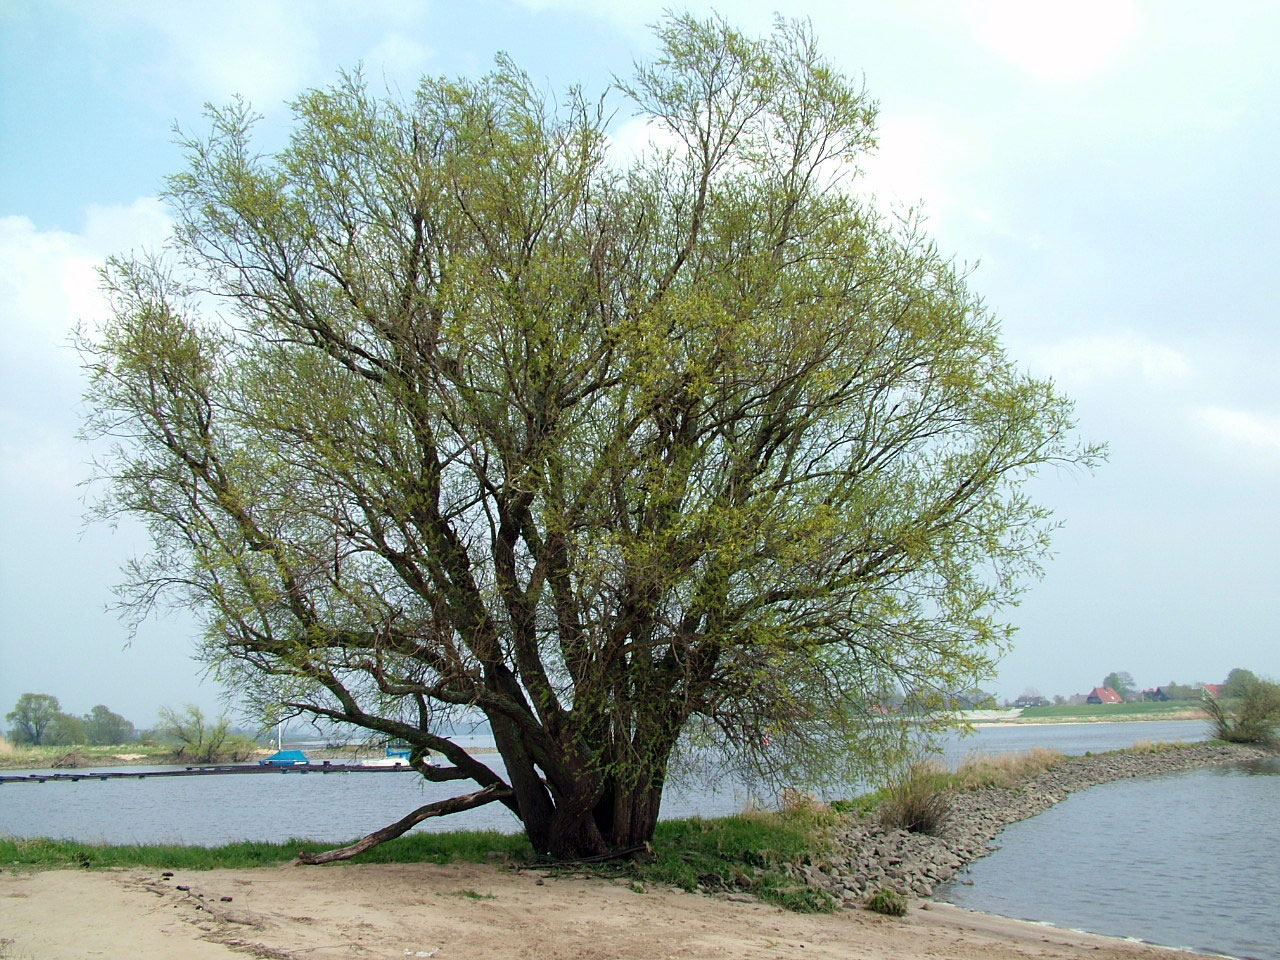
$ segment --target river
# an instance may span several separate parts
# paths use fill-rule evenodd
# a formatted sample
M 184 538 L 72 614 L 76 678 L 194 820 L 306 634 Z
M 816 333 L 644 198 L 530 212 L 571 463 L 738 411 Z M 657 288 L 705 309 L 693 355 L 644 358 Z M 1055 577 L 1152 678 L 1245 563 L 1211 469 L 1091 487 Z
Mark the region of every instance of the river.
M 1074 794 L 1039 816 L 1010 825 L 998 838 L 999 849 L 988 857 L 974 862 L 960 880 L 937 889 L 935 897 L 971 909 L 1106 934 L 1144 939 L 1163 945 L 1265 960 L 1280 960 L 1280 758 L 1273 758 L 1251 768 L 1207 768 L 1105 784 Z
M 1046 813 L 1008 828 L 999 839 L 1002 849 L 973 865 L 964 881 L 941 888 L 940 897 L 974 909 L 1117 935 L 1274 960 L 1280 960 L 1280 770 L 1272 765 L 1263 776 L 1235 770 L 1201 770 L 1109 784 L 1076 794 Z M 429 785 L 411 774 L 294 773 L 248 776 L 192 777 L 0 785 L 0 835 L 62 837 L 94 842 L 216 844 L 238 840 L 282 841 L 293 837 L 338 842 L 371 832 L 419 805 L 454 794 L 457 785 Z M 994 754 L 1043 746 L 1076 755 L 1122 748 L 1141 740 L 1203 740 L 1208 730 L 1202 721 L 982 726 L 971 737 L 945 740 L 943 757 L 954 766 L 971 752 Z M 736 813 L 762 794 L 737 782 L 669 788 L 663 804 L 663 818 Z M 502 805 L 493 805 L 421 824 L 419 830 L 484 829 L 515 832 L 519 823 Z M 866 785 L 824 791 L 833 796 L 859 793 Z
M 109 843 L 179 843 L 211 845 L 242 840 L 273 841 L 302 838 L 324 841 L 346 841 L 376 829 L 419 806 L 460 792 L 457 784 L 431 784 L 410 773 L 285 773 L 245 776 L 214 776 L 0 785 L 0 832 L 16 836 L 43 836 Z M 1140 739 L 1203 740 L 1207 726 L 1202 722 L 1139 722 L 978 727 L 974 735 L 944 740 L 944 758 L 954 765 L 970 752 L 999 753 L 1048 746 L 1073 755 L 1125 747 Z M 671 785 L 663 798 L 663 818 L 736 814 L 753 802 L 771 803 L 770 793 L 729 779 L 712 784 Z M 499 803 L 423 823 L 417 830 L 489 829 L 517 833 L 519 822 Z M 850 796 L 870 788 L 866 783 L 826 789 L 829 798 Z M 504 775 L 500 757 L 487 753 L 482 759 Z M 162 767 L 101 768 L 138 772 Z M 4 771 L 12 774 L 49 771 Z

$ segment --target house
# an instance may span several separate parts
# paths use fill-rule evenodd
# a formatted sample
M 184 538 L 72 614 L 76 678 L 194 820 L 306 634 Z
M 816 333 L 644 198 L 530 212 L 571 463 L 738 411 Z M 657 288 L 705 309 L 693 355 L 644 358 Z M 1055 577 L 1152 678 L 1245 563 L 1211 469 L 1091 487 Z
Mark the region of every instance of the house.
M 1164 702 L 1169 700 L 1170 698 L 1163 688 L 1158 687 L 1142 690 L 1142 696 L 1144 701 Z
M 1047 699 L 1041 696 L 1023 696 L 1015 700 L 1013 706 L 1016 708 L 1041 707 L 1050 706 L 1051 702 Z
M 1219 699 L 1223 696 L 1224 684 L 1216 684 L 1204 683 L 1202 687 L 1204 694 L 1214 699 Z
M 1109 687 L 1095 687 L 1091 692 L 1086 699 L 1087 704 L 1105 704 L 1122 703 L 1123 699 L 1115 690 Z

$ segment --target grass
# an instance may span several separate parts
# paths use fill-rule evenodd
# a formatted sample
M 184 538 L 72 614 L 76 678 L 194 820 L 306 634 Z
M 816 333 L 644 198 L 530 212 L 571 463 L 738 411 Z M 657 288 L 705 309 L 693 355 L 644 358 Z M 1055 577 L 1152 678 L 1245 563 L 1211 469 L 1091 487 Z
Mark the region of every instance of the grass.
M 1129 747 L 1115 750 L 1114 753 L 1132 755 L 1143 755 L 1161 753 L 1204 745 L 1202 743 L 1188 742 L 1153 741 L 1148 739 L 1143 739 L 1136 742 Z
M 867 908 L 874 912 L 890 916 L 905 916 L 907 912 L 907 902 L 905 897 L 900 893 L 890 888 L 883 887 L 867 898 L 866 903 Z
M 105 746 L 81 745 L 42 746 L 16 745 L 0 737 L 0 769 L 44 769 L 53 767 L 61 762 L 72 764 L 78 767 L 94 765 L 103 766 L 116 766 L 125 763 L 164 763 L 172 758 L 173 750 L 171 746 L 135 743 Z M 121 757 L 135 758 L 122 761 Z
M 1059 751 L 1037 746 L 1031 750 L 992 755 L 975 752 L 967 755 L 952 776 L 954 789 L 973 790 L 988 788 L 1009 789 L 1028 779 L 1064 763 L 1068 758 Z
M 785 866 L 807 862 L 825 848 L 823 833 L 837 821 L 837 814 L 822 805 L 812 805 L 781 812 L 752 812 L 733 817 L 663 821 L 658 825 L 650 856 L 632 862 L 568 868 L 631 878 L 637 892 L 643 892 L 646 883 L 665 883 L 690 891 L 745 891 L 791 910 L 806 912 L 834 910 L 834 898 L 788 876 Z M 335 845 L 306 840 L 271 843 L 242 842 L 213 847 L 178 845 L 91 844 L 64 840 L 0 837 L 0 867 L 34 869 L 140 867 L 175 870 L 239 869 L 280 864 L 293 860 L 299 851 L 319 852 Z M 525 836 L 485 831 L 462 831 L 443 833 L 415 833 L 388 842 L 352 859 L 351 863 L 486 862 L 496 853 L 513 863 L 533 863 L 533 851 Z M 467 890 L 457 894 L 475 900 Z
M 238 869 L 279 864 L 293 860 L 300 850 L 316 853 L 332 848 L 335 844 L 298 839 L 277 843 L 243 842 L 211 847 L 171 844 L 95 844 L 53 839 L 0 837 L 0 867 L 64 868 L 77 867 L 92 869 L 139 866 L 178 870 Z M 445 833 L 415 833 L 383 844 L 351 860 L 356 863 L 484 862 L 495 852 L 519 860 L 532 858 L 532 849 L 524 835 L 503 834 L 492 831 L 461 831 Z
M 1054 720 L 1082 720 L 1087 721 L 1120 720 L 1128 718 L 1143 719 L 1166 719 L 1176 716 L 1201 715 L 1199 700 L 1185 700 L 1183 701 L 1147 702 L 1089 705 L 1067 705 L 1024 708 L 1019 717 L 1019 721 Z
M 688 891 L 741 891 L 798 912 L 831 912 L 835 906 L 834 898 L 787 875 L 785 867 L 821 857 L 826 848 L 824 833 L 839 819 L 832 809 L 814 804 L 780 812 L 757 811 L 712 820 L 697 818 L 659 822 L 652 846 L 652 855 L 624 867 L 642 885 L 646 882 L 666 883 Z
M 950 797 L 954 784 L 954 775 L 939 761 L 933 760 L 913 764 L 901 777 L 897 778 L 886 787 L 877 811 L 880 824 L 887 830 L 903 830 L 931 835 L 937 834 L 945 821 L 950 808 Z

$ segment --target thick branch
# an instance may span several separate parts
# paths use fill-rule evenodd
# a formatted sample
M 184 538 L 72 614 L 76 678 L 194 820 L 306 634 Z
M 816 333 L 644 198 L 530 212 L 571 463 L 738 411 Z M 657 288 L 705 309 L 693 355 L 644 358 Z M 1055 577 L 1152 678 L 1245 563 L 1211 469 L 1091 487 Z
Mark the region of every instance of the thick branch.
M 510 789 L 492 785 L 477 792 L 424 805 L 400 820 L 378 830 L 347 846 L 333 849 L 316 854 L 300 851 L 298 855 L 299 864 L 313 865 L 348 859 L 404 834 L 417 824 L 429 818 L 457 813 L 493 802 L 508 799 L 513 795 Z

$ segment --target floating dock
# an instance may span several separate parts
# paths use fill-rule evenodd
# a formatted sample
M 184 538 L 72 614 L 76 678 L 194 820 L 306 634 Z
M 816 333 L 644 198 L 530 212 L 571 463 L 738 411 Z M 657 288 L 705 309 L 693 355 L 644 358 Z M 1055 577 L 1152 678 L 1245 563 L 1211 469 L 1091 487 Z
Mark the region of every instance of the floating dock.
M 100 781 L 165 777 L 262 774 L 287 775 L 313 773 L 386 773 L 412 771 L 413 767 L 403 764 L 394 766 L 349 764 L 323 762 L 281 766 L 268 766 L 255 764 L 237 764 L 202 766 L 189 766 L 179 769 L 130 772 L 125 771 L 46 773 L 19 775 L 0 775 L 0 784 L 17 783 L 76 782 L 83 780 L 96 780 Z

